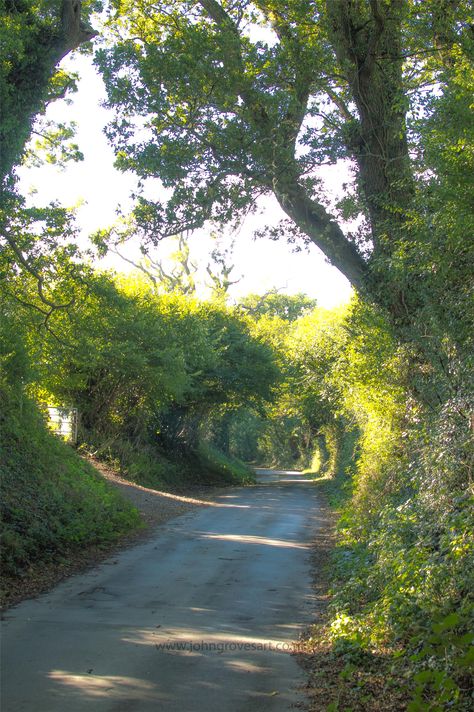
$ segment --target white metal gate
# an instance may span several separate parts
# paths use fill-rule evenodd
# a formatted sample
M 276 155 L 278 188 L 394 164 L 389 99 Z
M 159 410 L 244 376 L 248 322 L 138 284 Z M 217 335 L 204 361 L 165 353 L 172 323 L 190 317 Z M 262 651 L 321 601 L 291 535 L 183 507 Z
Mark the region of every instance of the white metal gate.
M 54 433 L 65 440 L 74 444 L 77 442 L 78 428 L 78 412 L 76 408 L 66 407 L 47 406 L 48 416 L 48 422 L 49 426 Z

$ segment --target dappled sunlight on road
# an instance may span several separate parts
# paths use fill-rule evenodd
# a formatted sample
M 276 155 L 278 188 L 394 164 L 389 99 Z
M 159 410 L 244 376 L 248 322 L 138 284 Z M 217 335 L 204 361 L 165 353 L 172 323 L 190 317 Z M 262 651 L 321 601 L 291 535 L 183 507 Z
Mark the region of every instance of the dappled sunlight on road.
M 297 542 L 270 538 L 258 536 L 230 534 L 217 534 L 201 533 L 201 538 L 214 540 L 229 541 L 241 543 L 263 545 L 286 548 L 304 549 L 306 550 L 310 549 L 310 545 Z
M 120 700 L 127 698 L 144 701 L 153 701 L 171 699 L 171 696 L 160 692 L 155 684 L 141 679 L 125 676 L 82 674 L 75 674 L 71 672 L 60 670 L 54 670 L 47 674 L 49 679 L 81 694 L 94 698 L 103 698 Z
M 230 660 L 224 664 L 230 669 L 236 672 L 249 673 L 247 672 L 258 673 L 267 673 L 271 672 L 271 668 L 268 666 L 257 665 L 246 660 Z
M 117 645 L 148 646 L 155 651 L 157 658 L 156 665 L 149 663 L 151 670 L 157 667 L 163 671 L 161 681 L 166 679 L 167 671 L 181 660 L 193 665 L 199 660 L 203 671 L 216 670 L 217 679 L 189 679 L 184 675 L 177 686 L 183 691 L 200 688 L 219 693 L 223 689 L 220 678 L 227 669 L 226 684 L 242 685 L 236 681 L 240 679 L 245 683 L 240 689 L 242 695 L 260 698 L 275 694 L 270 686 L 268 690 L 256 690 L 250 681 L 250 677 L 271 675 L 274 670 L 275 662 L 282 655 L 290 655 L 295 652 L 294 645 L 290 640 L 279 640 L 256 635 L 247 635 L 220 629 L 185 627 L 176 626 L 158 630 L 148 628 L 131 630 L 116 641 Z M 80 673 L 72 670 L 53 669 L 45 676 L 57 686 L 57 694 L 64 695 L 65 708 L 67 708 L 66 698 L 72 703 L 71 694 L 85 702 L 102 702 L 118 705 L 117 709 L 135 709 L 137 704 L 150 709 L 156 705 L 156 709 L 174 704 L 176 691 L 165 691 L 162 686 L 148 680 L 130 676 L 113 674 L 94 674 L 94 670 Z
M 161 497 L 175 501 L 217 508 L 227 508 L 250 509 L 252 505 L 244 504 L 233 504 L 217 501 L 210 501 L 205 499 L 175 494 L 146 487 L 122 478 L 115 474 L 112 476 L 105 470 L 101 470 L 103 476 L 107 479 L 126 487 L 145 492 L 153 496 Z M 219 499 L 230 498 L 232 496 L 224 495 Z
M 202 655 L 210 653 L 226 654 L 263 652 L 292 654 L 298 644 L 290 639 L 278 639 L 232 631 L 220 628 L 219 629 L 188 627 L 168 626 L 165 630 L 138 629 L 121 638 L 121 642 L 136 645 L 144 645 L 153 646 L 158 652 L 176 655 Z
M 152 490 L 145 488 L 139 488 L 144 489 L 152 494 L 159 495 L 159 496 L 175 500 L 199 505 L 217 508 L 227 508 L 250 509 L 251 505 L 233 504 L 217 501 L 211 501 L 189 497 L 173 494 L 156 490 Z M 136 487 L 140 486 L 134 485 Z
M 192 502 L 203 506 L 155 531 L 147 541 L 128 548 L 92 571 L 70 579 L 43 598 L 23 605 L 5 623 L 11 653 L 7 678 L 8 711 L 43 712 L 148 712 L 180 710 L 202 712 L 215 708 L 233 712 L 284 712 L 300 699 L 299 684 L 302 678 L 296 662 L 300 632 L 311 620 L 314 601 L 309 576 L 309 552 L 320 521 L 315 488 L 298 485 L 238 487 L 212 494 L 213 501 L 206 507 L 207 492 L 198 491 L 193 499 L 124 482 L 123 486 L 143 489 L 146 500 Z M 24 690 L 21 683 L 27 674 L 29 688 Z

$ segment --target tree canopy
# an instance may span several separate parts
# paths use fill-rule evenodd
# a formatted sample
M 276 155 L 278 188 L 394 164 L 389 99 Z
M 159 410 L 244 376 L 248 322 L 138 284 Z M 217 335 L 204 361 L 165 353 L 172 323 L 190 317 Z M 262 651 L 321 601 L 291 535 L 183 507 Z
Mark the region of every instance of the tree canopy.
M 242 482 L 251 479 L 251 471 L 228 455 L 274 464 L 309 467 L 343 510 L 334 567 L 335 593 L 326 636 L 344 659 L 344 688 L 355 690 L 366 709 L 366 686 L 345 684 L 371 658 L 387 673 L 409 688 L 411 710 L 472 708 L 467 672 L 472 660 L 472 543 L 473 285 L 474 243 L 472 236 L 474 153 L 473 11 L 466 0 L 186 0 L 94 2 L 0 1 L 0 135 L 2 191 L 0 195 L 0 455 L 7 482 L 3 505 L 6 545 L 1 549 L 10 573 L 24 573 L 33 558 L 113 538 L 137 520 L 72 451 L 47 434 L 43 402 L 72 403 L 82 411 L 81 446 L 108 460 L 142 485 L 175 487 L 184 480 Z M 194 266 L 184 239 L 170 273 L 158 262 L 140 262 L 141 276 L 100 273 L 78 249 L 74 214 L 57 204 L 30 208 L 16 186 L 15 168 L 29 151 L 38 160 L 37 146 L 24 146 L 39 113 L 76 83 L 57 63 L 95 35 L 88 24 L 92 11 L 106 8 L 96 55 L 115 117 L 107 130 L 120 169 L 135 171 L 144 190 L 121 232 L 103 228 L 94 237 L 99 252 L 139 233 L 152 243 L 203 225 L 235 223 L 257 207 L 260 195 L 274 195 L 288 218 L 271 235 L 314 242 L 359 292 L 348 307 L 325 311 L 304 295 L 247 295 L 235 307 L 225 303 L 232 272 L 230 252 L 216 248 L 207 267 L 214 293 L 207 302 L 196 299 Z M 70 126 L 49 126 L 43 140 L 51 146 L 50 160 L 81 159 Z M 354 174 L 337 203 L 325 191 L 321 167 L 340 162 Z M 160 178 L 163 200 L 150 198 L 149 178 Z M 339 688 L 331 707 L 342 705 Z
M 356 287 L 386 307 L 400 321 L 417 309 L 417 299 L 411 299 L 412 275 L 402 285 L 396 267 L 400 253 L 417 249 L 417 237 L 409 227 L 427 204 L 429 180 L 420 168 L 418 146 L 420 133 L 435 114 L 435 98 L 472 59 L 472 27 L 469 3 L 439 0 L 423 4 L 406 0 L 368 2 L 339 0 L 313 2 L 202 0 L 195 2 L 123 2 L 111 3 L 111 47 L 98 50 L 97 58 L 116 117 L 107 132 L 116 148 L 117 167 L 137 172 L 143 179 L 157 175 L 172 194 L 167 203 L 141 198 L 135 215 L 152 239 L 187 228 L 201 227 L 207 219 L 226 223 L 252 209 L 260 195 L 273 194 L 289 218 L 283 229 L 313 241 Z M 357 234 L 346 234 L 340 213 L 328 209 L 317 168 L 346 158 L 356 170 L 351 212 L 365 219 Z
M 75 78 L 58 67 L 60 60 L 73 50 L 94 38 L 97 34 L 87 21 L 91 12 L 102 4 L 93 0 L 64 0 L 52 2 L 22 0 L 18 2 L 3 0 L 0 4 L 0 44 L 2 48 L 2 61 L 0 71 L 0 177 L 2 186 L 22 157 L 26 143 L 30 136 L 33 121 L 48 103 L 61 96 L 74 87 Z

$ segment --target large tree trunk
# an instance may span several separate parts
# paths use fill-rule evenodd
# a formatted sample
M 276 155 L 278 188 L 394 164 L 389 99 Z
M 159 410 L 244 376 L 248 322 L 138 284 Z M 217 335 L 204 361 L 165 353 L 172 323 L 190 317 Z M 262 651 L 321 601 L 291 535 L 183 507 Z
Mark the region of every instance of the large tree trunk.
M 407 104 L 402 75 L 403 56 L 401 38 L 403 14 L 406 8 L 405 0 L 370 0 L 366 3 L 359 0 L 327 0 L 328 15 L 332 26 L 333 45 L 342 71 L 346 77 L 358 112 L 359 120 L 349 127 L 347 144 L 359 167 L 359 187 L 366 201 L 371 224 L 375 252 L 390 253 L 390 236 L 404 223 L 413 195 L 414 185 L 408 151 L 405 119 Z
M 366 206 L 370 224 L 373 247 L 367 270 L 366 293 L 389 313 L 394 325 L 400 333 L 409 325 L 419 305 L 411 302 L 416 290 L 411 290 L 408 284 L 401 285 L 389 267 L 393 253 L 407 237 L 405 229 L 414 195 L 414 177 L 408 149 L 406 118 L 408 104 L 403 77 L 402 28 L 408 5 L 405 0 L 326 0 L 333 47 L 342 73 L 346 77 L 359 118 L 347 126 L 347 146 L 358 166 L 358 187 Z

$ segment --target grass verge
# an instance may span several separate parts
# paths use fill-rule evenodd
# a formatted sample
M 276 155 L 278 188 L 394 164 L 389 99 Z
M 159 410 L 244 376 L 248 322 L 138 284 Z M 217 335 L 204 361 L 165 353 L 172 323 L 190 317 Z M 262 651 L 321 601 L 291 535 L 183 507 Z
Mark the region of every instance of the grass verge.
M 107 451 L 101 453 L 100 458 L 130 481 L 143 486 L 177 493 L 190 490 L 194 487 L 211 486 L 234 486 L 250 484 L 256 481 L 253 471 L 240 460 L 225 455 L 210 444 L 201 442 L 194 450 L 183 447 L 165 450 L 149 445 L 136 447 L 126 440 L 116 441 Z
M 141 520 L 138 512 L 98 475 L 92 467 L 81 459 L 73 449 L 48 432 L 34 405 L 26 401 L 21 411 L 12 417 L 0 419 L 1 522 L 2 601 L 8 600 L 10 590 L 15 588 L 15 581 L 23 579 L 33 570 L 40 570 L 45 565 L 66 561 L 69 554 L 90 547 L 106 547 L 128 533 L 141 527 Z

